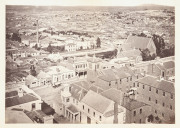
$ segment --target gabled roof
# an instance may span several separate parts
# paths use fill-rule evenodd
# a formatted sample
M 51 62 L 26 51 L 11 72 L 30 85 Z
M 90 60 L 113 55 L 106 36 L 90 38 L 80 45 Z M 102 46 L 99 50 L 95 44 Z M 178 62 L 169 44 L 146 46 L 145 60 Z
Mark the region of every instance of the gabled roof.
M 29 94 L 25 94 L 25 95 L 21 97 L 17 96 L 10 98 L 6 98 L 6 102 L 5 100 L 6 104 L 5 102 L 6 107 L 9 107 L 17 105 L 26 103 L 34 101 L 39 100 L 34 94 L 30 93 Z
M 150 86 L 156 83 L 157 79 L 156 77 L 149 76 L 145 76 L 147 77 L 144 77 L 140 79 L 139 79 L 135 81 L 143 84 L 150 85 Z
M 166 61 L 168 62 L 164 62 L 163 64 L 166 70 L 167 69 L 174 68 L 175 66 L 175 65 L 174 61 Z
M 123 101 L 122 106 L 131 111 L 132 110 L 145 106 L 150 106 L 146 104 L 142 102 L 141 102 L 131 99 L 128 97 L 124 97 Z
M 157 81 L 157 83 L 153 85 L 151 85 L 161 90 L 166 92 L 173 93 L 174 95 L 175 92 L 174 83 L 173 83 L 169 81 L 161 80 L 162 81 Z
M 28 85 L 35 81 L 37 81 L 37 78 L 31 75 L 28 75 L 26 78 L 26 84 Z
M 152 41 L 152 39 L 150 38 L 144 37 L 134 36 L 130 35 L 130 37 L 129 35 L 125 43 L 130 44 L 131 48 L 135 48 L 146 49 L 150 41 Z
M 51 76 L 46 73 L 42 71 L 40 71 L 40 72 L 37 76 L 38 80 L 40 78 L 47 78 Z
M 31 123 L 35 123 L 22 111 L 9 110 L 5 110 L 5 123 L 29 123 L 30 124 Z
M 108 107 L 113 103 L 115 103 L 111 100 L 110 100 L 103 96 L 97 93 L 94 93 L 96 92 L 90 90 L 81 101 L 87 105 L 91 107 L 97 111 L 103 114 L 107 111 Z
M 87 94 L 87 91 L 81 87 L 75 84 L 71 84 L 71 89 L 70 90 L 71 96 L 79 101 Z
M 90 86 L 88 82 L 84 81 L 80 81 L 80 82 L 73 83 L 76 85 L 86 90 L 87 92 L 89 90 Z
M 114 88 L 111 88 L 101 93 L 101 95 L 115 102 L 120 103 L 120 102 L 122 99 L 123 98 L 122 91 L 118 90 Z
M 166 70 L 164 66 L 160 64 L 154 64 L 161 70 Z
M 163 80 L 159 80 L 156 78 L 151 76 L 147 76 L 142 78 L 138 80 L 136 80 L 136 81 L 150 86 L 161 90 L 166 92 L 173 93 L 174 95 L 175 92 L 174 83 L 173 83 L 169 81 Z
M 122 54 L 123 57 L 129 57 L 127 58 L 134 57 L 141 56 L 141 54 L 140 50 L 136 49 L 132 49 L 134 50 L 123 51 L 119 54 Z
M 93 91 L 95 91 L 93 92 L 99 93 L 103 92 L 103 89 L 97 86 L 93 85 L 88 89 Z

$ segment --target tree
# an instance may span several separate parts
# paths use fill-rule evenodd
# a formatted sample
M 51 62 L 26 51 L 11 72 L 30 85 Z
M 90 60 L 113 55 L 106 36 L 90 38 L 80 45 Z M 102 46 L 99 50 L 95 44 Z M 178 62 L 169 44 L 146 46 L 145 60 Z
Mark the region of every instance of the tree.
M 114 55 L 116 58 L 118 51 L 116 48 L 114 51 Z
M 158 56 L 159 56 L 162 51 L 165 47 L 164 39 L 158 35 L 153 34 L 153 36 L 152 40 L 153 40 L 156 47 L 156 52 Z
M 84 38 L 82 38 L 81 41 L 84 42 Z
M 12 41 L 19 41 L 17 42 L 21 43 L 21 39 L 19 35 L 17 33 L 13 33 L 12 35 L 12 39 L 11 37 Z
M 50 43 L 49 44 L 47 48 L 47 51 L 51 53 L 52 53 L 53 49 Z
M 98 37 L 96 42 L 97 48 L 100 47 L 101 47 L 101 41 L 99 37 Z
M 141 51 L 143 53 L 141 53 L 143 61 L 147 61 L 152 60 L 156 58 L 156 55 L 155 54 L 151 55 L 150 56 L 150 52 L 148 48 L 145 49 Z
M 37 74 L 35 68 L 34 64 L 33 66 L 32 64 L 30 68 L 30 73 L 32 76 L 36 76 Z

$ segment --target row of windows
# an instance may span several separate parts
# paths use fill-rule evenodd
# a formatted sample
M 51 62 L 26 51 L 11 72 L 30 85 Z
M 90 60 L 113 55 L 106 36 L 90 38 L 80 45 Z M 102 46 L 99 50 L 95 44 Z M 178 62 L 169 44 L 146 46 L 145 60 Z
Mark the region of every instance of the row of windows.
M 76 65 L 76 69 L 79 68 L 83 68 L 87 67 L 87 64 L 82 64 L 80 65 Z
M 163 112 L 162 114 L 163 118 L 165 115 Z M 155 110 L 156 115 L 157 114 L 157 110 Z
M 164 101 L 162 104 L 163 108 L 165 105 Z M 155 100 L 156 105 L 158 102 L 158 100 Z M 170 109 L 172 110 L 172 105 L 170 105 Z M 151 97 L 149 97 L 149 101 L 151 101 Z
M 102 119 L 102 117 L 100 115 L 99 118 L 100 122 Z M 88 107 L 88 113 L 90 113 L 90 109 Z M 93 114 L 94 118 L 96 114 L 95 113 L 94 111 Z M 83 106 L 83 111 L 85 108 L 83 104 Z
M 142 109 L 140 109 L 139 113 L 141 114 L 142 113 Z M 134 116 L 136 116 L 136 111 L 134 111 Z
M 72 74 L 67 75 L 66 73 L 66 75 L 62 75 L 62 79 L 68 78 L 68 79 L 72 77 L 74 77 L 74 75 Z M 57 81 L 59 81 L 59 77 L 57 77 Z
M 78 100 L 76 100 L 76 105 L 78 105 Z M 73 103 L 75 103 L 75 99 L 73 99 Z
M 120 85 L 122 83 L 122 79 L 120 79 Z M 129 79 L 127 76 L 127 81 L 128 83 Z M 132 81 L 132 77 L 130 77 L 130 81 Z M 111 86 L 111 82 L 109 82 L 109 86 Z M 115 84 L 118 84 L 118 81 L 116 81 Z
M 159 92 L 159 90 L 157 88 L 156 91 L 157 95 Z M 166 96 L 166 94 L 167 93 L 163 92 L 163 96 Z M 173 94 L 171 94 L 171 99 L 173 99 Z M 145 85 L 143 85 L 142 88 L 145 89 Z M 152 90 L 150 86 L 149 89 L 150 92 Z M 139 83 L 137 83 L 137 87 L 139 87 Z M 135 87 L 135 83 L 133 83 L 134 88 Z

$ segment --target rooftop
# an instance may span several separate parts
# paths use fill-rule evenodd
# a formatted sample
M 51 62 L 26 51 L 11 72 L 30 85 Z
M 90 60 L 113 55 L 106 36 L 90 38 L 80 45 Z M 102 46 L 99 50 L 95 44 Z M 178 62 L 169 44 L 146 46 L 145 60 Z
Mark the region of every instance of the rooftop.
M 110 105 L 110 104 L 114 103 L 114 102 L 101 95 L 97 93 L 94 93 L 96 92 L 90 90 L 89 92 L 88 90 L 88 92 L 82 100 L 82 102 L 89 106 L 93 108 L 97 111 L 103 114 L 105 111 L 106 113 L 106 111 Z M 95 99 L 97 100 L 94 100 Z
M 127 97 L 124 97 L 124 102 L 123 100 L 122 106 L 129 110 L 133 110 L 144 106 L 147 106 L 147 104 L 145 104 L 145 103 L 134 100 L 131 99 Z
M 123 94 L 121 91 L 114 88 L 111 88 L 101 93 L 101 95 L 115 102 L 120 103 L 123 97 L 122 93 Z
M 144 77 L 138 80 L 135 81 L 151 86 L 166 92 L 173 93 L 174 95 L 175 92 L 174 83 L 169 81 L 163 80 L 159 80 L 155 77 L 149 76 L 145 76 L 147 77 Z
M 174 68 L 175 66 L 175 65 L 174 61 L 166 61 L 168 62 L 164 62 L 163 64 L 166 69 Z
M 134 36 L 130 35 L 130 37 L 129 35 L 125 43 L 130 44 L 131 48 L 138 48 L 143 49 L 147 48 L 147 46 L 152 39 L 150 38 L 144 37 Z
M 21 97 L 17 96 L 10 98 L 6 98 L 5 105 L 7 107 L 16 106 L 17 105 L 26 103 L 34 101 L 39 100 L 34 94 L 30 93 L 29 93 L 27 94 L 26 94 Z

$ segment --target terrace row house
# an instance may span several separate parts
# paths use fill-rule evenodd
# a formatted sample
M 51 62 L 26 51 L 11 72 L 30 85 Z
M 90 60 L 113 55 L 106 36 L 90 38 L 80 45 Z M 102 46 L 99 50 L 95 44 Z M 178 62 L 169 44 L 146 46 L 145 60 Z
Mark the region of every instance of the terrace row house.
M 77 76 L 79 77 L 77 78 L 87 78 L 87 71 L 88 65 L 86 64 L 88 64 L 86 59 L 82 58 L 78 58 L 80 57 L 76 58 L 73 58 L 75 59 L 70 58 L 69 57 L 68 62 L 72 64 L 75 69 L 76 75 Z
M 51 85 L 52 78 L 49 74 L 42 71 L 40 71 L 38 75 L 35 77 L 31 75 L 28 75 L 25 80 L 26 84 L 27 87 L 32 88 L 40 86 L 46 86 Z
M 80 93 L 78 94 L 75 92 L 71 93 L 69 89 L 70 89 L 68 85 L 66 85 L 66 86 L 62 92 L 62 99 L 64 106 L 64 111 L 65 117 L 66 117 L 71 120 L 70 121 L 78 123 L 86 123 L 90 124 L 103 123 L 113 123 L 115 119 L 114 118 L 114 102 L 111 100 L 106 98 L 99 94 L 98 94 L 91 90 L 87 92 L 86 90 L 78 89 L 78 85 L 77 87 L 76 85 L 74 91 L 79 90 Z M 117 109 L 117 116 L 119 119 L 117 123 L 122 123 L 124 122 L 123 117 L 124 113 L 123 108 L 119 107 Z M 73 85 L 71 89 L 75 87 Z M 92 100 L 92 99 L 96 99 L 97 100 Z
M 155 77 L 151 76 L 146 76 L 146 77 L 139 79 L 134 82 L 133 87 L 137 89 L 137 94 L 138 92 L 137 99 L 137 100 L 145 103 L 151 106 L 152 106 L 153 116 L 161 119 L 161 122 L 167 122 L 171 120 L 175 117 L 175 94 L 174 83 L 169 81 L 159 79 Z
M 164 62 L 152 64 L 149 65 L 148 68 L 149 73 L 153 75 L 154 76 L 159 76 L 164 79 L 168 80 L 168 78 L 175 75 L 175 65 L 174 61 L 167 61 L 165 62 Z
M 5 105 L 7 110 L 12 110 L 10 109 L 16 108 L 23 109 L 28 111 L 41 110 L 41 105 L 42 101 L 40 97 L 35 93 L 31 90 L 25 86 L 21 85 L 23 86 L 12 89 L 6 90 L 6 97 L 5 102 L 6 100 Z
M 64 82 L 66 81 L 73 80 L 77 78 L 75 74 L 75 71 L 73 69 L 69 69 L 65 67 L 61 66 L 51 66 L 53 67 L 49 67 L 49 71 L 47 72 L 51 77 L 52 75 L 52 86 L 59 85 Z
M 128 91 L 131 87 L 132 86 L 132 82 L 141 77 L 143 76 L 139 74 L 135 74 L 127 67 L 122 67 L 118 69 L 117 68 L 111 69 L 101 70 L 100 73 L 99 78 L 98 76 L 97 83 L 98 85 L 102 85 L 105 90 L 111 88 L 115 88 L 119 90 L 119 89 L 123 91 L 124 92 Z
M 86 87 L 79 84 L 73 84 L 70 86 L 66 84 L 63 89 L 61 93 L 62 94 L 61 96 L 63 105 L 62 109 L 64 116 L 68 118 L 72 123 L 96 124 L 110 124 L 117 123 L 121 124 L 126 123 L 146 123 L 146 119 L 151 113 L 151 106 L 144 103 L 136 100 L 132 97 L 124 97 L 124 96 L 123 92 L 114 88 L 112 88 L 106 91 L 99 93 L 99 94 L 91 90 L 87 90 L 91 88 L 91 86 L 86 86 L 87 88 L 83 88 Z M 97 100 L 92 100 L 95 99 Z

